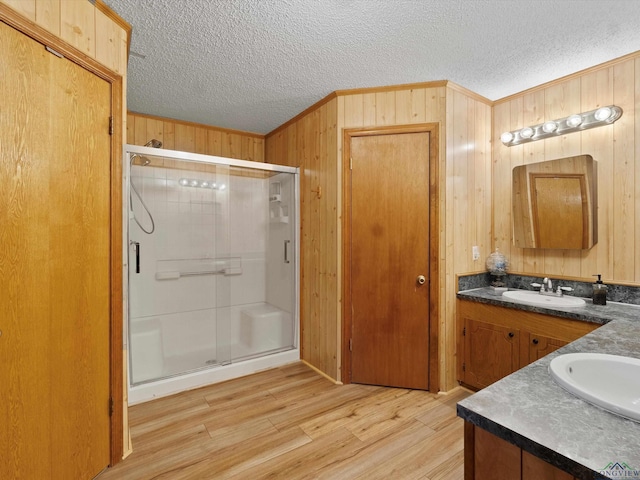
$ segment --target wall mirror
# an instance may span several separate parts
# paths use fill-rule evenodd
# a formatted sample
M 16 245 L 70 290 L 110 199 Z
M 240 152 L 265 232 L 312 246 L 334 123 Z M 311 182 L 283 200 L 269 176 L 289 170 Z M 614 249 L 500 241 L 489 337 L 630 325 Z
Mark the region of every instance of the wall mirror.
M 597 174 L 596 163 L 590 155 L 581 155 L 515 167 L 513 171 L 512 210 L 513 224 L 513 242 L 516 247 L 526 248 L 575 249 L 590 249 L 597 241 Z

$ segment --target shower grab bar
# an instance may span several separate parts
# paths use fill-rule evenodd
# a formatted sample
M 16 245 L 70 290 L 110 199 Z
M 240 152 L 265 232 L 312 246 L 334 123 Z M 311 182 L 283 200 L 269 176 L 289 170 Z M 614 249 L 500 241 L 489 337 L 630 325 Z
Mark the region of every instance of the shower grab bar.
M 284 262 L 285 264 L 289 264 L 290 263 L 288 251 L 289 253 L 289 251 L 288 247 L 290 243 L 290 240 L 285 240 L 284 243 Z
M 186 272 L 176 272 L 180 277 L 185 276 L 190 276 L 209 275 L 215 275 L 224 274 L 226 269 L 220 269 L 222 270 L 208 271 Z
M 227 276 L 232 275 L 239 275 L 243 273 L 242 264 L 242 259 L 239 257 L 233 257 L 211 258 L 208 257 L 204 258 L 182 259 L 158 260 L 156 266 L 156 271 L 155 276 L 156 280 L 165 280 L 178 279 L 182 276 L 223 275 Z
M 225 268 L 219 270 L 203 271 L 185 272 L 171 271 L 157 272 L 155 275 L 156 280 L 167 280 L 178 279 L 182 277 L 192 276 L 213 275 L 237 275 L 242 274 L 242 268 Z

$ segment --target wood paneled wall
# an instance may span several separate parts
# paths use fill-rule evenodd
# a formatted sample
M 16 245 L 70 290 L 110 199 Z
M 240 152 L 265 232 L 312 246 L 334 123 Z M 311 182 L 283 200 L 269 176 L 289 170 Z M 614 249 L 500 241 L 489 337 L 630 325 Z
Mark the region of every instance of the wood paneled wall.
M 492 109 L 489 102 L 459 89 L 448 86 L 446 101 L 446 157 L 441 180 L 444 201 L 441 227 L 444 240 L 441 244 L 441 285 L 440 370 L 442 390 L 449 390 L 458 385 L 456 379 L 456 308 L 457 274 L 484 271 L 486 258 L 491 252 L 492 187 L 491 164 L 491 125 Z M 472 260 L 472 246 L 479 246 L 480 259 Z
M 511 271 L 554 277 L 577 277 L 590 282 L 592 274 L 601 273 L 605 282 L 640 284 L 640 122 L 636 121 L 640 104 L 640 52 L 496 102 L 494 109 L 493 140 L 494 227 L 493 244 L 504 252 L 511 261 Z M 512 245 L 511 214 L 512 170 L 515 166 L 583 154 L 590 154 L 597 163 L 598 231 L 598 243 L 589 250 L 520 249 Z M 615 103 L 623 109 L 623 115 L 615 124 L 513 147 L 504 147 L 499 138 L 502 132 L 590 110 Z
M 21 15 L 52 33 L 111 70 L 124 76 L 127 70 L 128 42 L 128 29 L 123 26 L 127 24 L 110 12 L 108 8 L 97 8 L 86 0 L 0 0 Z M 104 5 L 100 0 L 95 3 Z
M 301 300 L 301 357 L 314 367 L 336 380 L 340 380 L 340 321 L 339 242 L 339 218 L 338 195 L 339 187 L 337 112 L 338 100 L 332 95 L 327 99 L 271 134 L 266 139 L 266 160 L 270 163 L 301 167 Z
M 127 144 L 143 145 L 152 139 L 160 140 L 163 144 L 162 148 L 209 155 L 221 156 L 229 158 L 262 162 L 264 161 L 264 135 L 220 128 L 216 127 L 129 112 L 127 119 Z
M 302 167 L 302 240 L 301 247 L 303 259 L 302 300 L 302 355 L 305 360 L 336 380 L 341 380 L 341 249 L 341 187 L 342 129 L 347 128 L 387 126 L 434 122 L 440 124 L 439 166 L 440 212 L 440 278 L 434 279 L 440 286 L 440 318 L 431 320 L 439 324 L 440 389 L 449 390 L 455 386 L 455 315 L 456 273 L 482 270 L 489 251 L 491 216 L 491 177 L 490 146 L 491 108 L 488 101 L 447 82 L 336 92 L 326 99 L 268 135 L 266 142 L 266 160 L 270 162 Z M 478 263 L 471 260 L 471 245 L 479 245 L 482 259 Z M 318 199 L 315 191 L 319 185 L 323 191 L 322 198 Z

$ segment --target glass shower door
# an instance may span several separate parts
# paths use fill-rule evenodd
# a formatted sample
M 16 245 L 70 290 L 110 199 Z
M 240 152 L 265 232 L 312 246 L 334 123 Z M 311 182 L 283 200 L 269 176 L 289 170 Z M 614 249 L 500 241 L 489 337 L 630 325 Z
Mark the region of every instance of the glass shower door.
M 224 240 L 228 229 L 226 212 L 228 204 L 224 190 L 216 188 L 227 180 L 225 173 L 218 173 L 215 165 L 203 165 L 196 162 L 171 160 L 152 155 L 134 156 L 131 161 L 131 209 L 129 225 L 129 329 L 131 376 L 133 385 L 168 377 L 229 362 L 228 335 L 227 318 L 218 316 L 218 306 L 228 304 L 229 288 L 225 286 L 225 273 L 228 266 Z
M 296 296 L 296 270 L 295 175 L 237 167 L 230 167 L 229 178 L 229 255 L 234 259 L 236 268 L 230 281 L 231 303 L 229 310 L 232 363 L 295 348 L 296 330 L 295 325 L 297 303 Z
M 297 348 L 297 232 L 296 209 L 297 197 L 297 174 L 294 169 L 241 161 L 176 152 L 133 147 L 144 154 L 129 154 L 130 173 L 129 258 L 129 319 L 128 324 L 131 384 L 135 386 L 199 370 L 208 370 Z

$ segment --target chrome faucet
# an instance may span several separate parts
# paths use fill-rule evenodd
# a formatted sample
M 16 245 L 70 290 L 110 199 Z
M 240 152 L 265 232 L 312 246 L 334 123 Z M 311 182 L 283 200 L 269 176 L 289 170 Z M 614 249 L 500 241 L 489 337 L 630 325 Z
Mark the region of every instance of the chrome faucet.
M 536 283 L 530 284 L 535 288 L 539 288 L 539 293 L 543 295 L 563 296 L 564 293 L 573 291 L 573 288 L 569 287 L 561 287 L 559 284 L 554 292 L 551 278 L 545 277 L 542 284 Z

